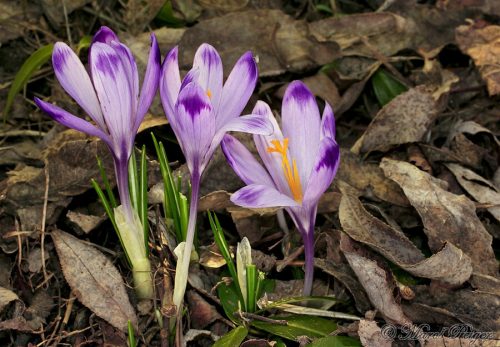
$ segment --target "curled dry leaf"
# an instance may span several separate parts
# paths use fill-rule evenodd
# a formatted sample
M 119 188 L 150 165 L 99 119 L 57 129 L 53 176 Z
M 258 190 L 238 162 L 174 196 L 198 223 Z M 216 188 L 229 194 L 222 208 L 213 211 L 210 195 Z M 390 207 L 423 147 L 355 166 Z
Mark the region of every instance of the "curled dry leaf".
M 460 185 L 477 201 L 483 204 L 495 205 L 486 209 L 500 222 L 500 192 L 492 183 L 474 172 L 457 164 L 450 163 L 445 165 L 455 176 Z
M 12 291 L 6 288 L 2 287 L 0 287 L 0 314 L 3 309 L 6 306 L 11 302 L 19 299 L 17 295 Z
M 399 95 L 381 109 L 368 127 L 363 135 L 353 146 L 352 151 L 356 153 L 365 153 L 373 151 L 385 151 L 396 145 L 420 141 L 428 131 L 429 127 L 433 122 L 438 113 L 437 104 L 431 92 L 424 86 L 418 86 L 407 91 Z
M 486 81 L 489 94 L 494 95 L 500 94 L 500 26 L 496 25 L 486 25 L 479 23 L 458 26 L 455 31 L 456 41 L 462 51 L 473 59 L 476 66 L 478 67 L 483 78 Z
M 438 252 L 447 241 L 455 245 L 471 258 L 474 271 L 495 276 L 498 272 L 498 265 L 492 249 L 492 236 L 488 233 L 475 213 L 475 204 L 463 195 L 456 195 L 443 189 L 438 180 L 408 163 L 384 158 L 380 165 L 386 176 L 400 185 L 410 202 L 415 208 L 421 217 L 428 240 L 429 246 L 433 252 Z
M 319 43 L 309 35 L 308 24 L 302 20 L 296 20 L 279 10 L 250 10 L 233 12 L 226 15 L 202 21 L 195 26 L 187 30 L 181 39 L 179 52 L 181 62 L 186 63 L 191 62 L 197 47 L 204 42 L 213 42 L 216 36 L 216 47 L 223 59 L 225 73 L 230 72 L 233 65 L 244 51 L 251 50 L 259 61 L 259 75 L 262 77 L 275 75 L 290 71 L 298 72 L 331 62 L 337 55 L 336 45 L 329 42 Z
M 416 276 L 442 281 L 454 285 L 459 285 L 468 280 L 472 272 L 471 259 L 459 249 L 450 243 L 446 243 L 443 248 L 426 260 L 420 250 L 401 232 L 380 220 L 369 213 L 358 199 L 344 184 L 339 184 L 342 194 L 339 212 L 339 217 L 343 230 L 353 239 L 367 245 L 400 267 Z
M 371 308 L 370 302 L 362 286 L 361 286 L 351 268 L 346 264 L 339 264 L 329 260 L 317 258 L 315 258 L 314 263 L 315 267 L 319 268 L 328 274 L 334 277 L 344 285 L 352 295 L 356 304 L 357 310 L 363 313 L 367 311 Z
M 392 275 L 378 265 L 376 261 L 366 258 L 349 237 L 343 234 L 341 240 L 341 249 L 359 281 L 364 288 L 371 302 L 382 314 L 388 321 L 402 325 L 407 325 L 412 323 L 405 315 L 401 307 L 396 301 L 393 295 L 395 284 Z
M 392 181 L 386 178 L 383 172 L 377 164 L 365 162 L 361 157 L 345 149 L 341 149 L 341 162 L 336 177 L 361 191 L 367 195 L 373 194 L 379 199 L 401 206 L 409 206 L 409 202 L 400 187 Z
M 121 275 L 111 261 L 96 248 L 60 230 L 52 231 L 52 236 L 64 275 L 77 299 L 99 316 L 115 327 L 123 331 L 127 331 L 127 323 L 129 319 L 136 328 L 137 320 L 136 314 L 129 300 Z
M 378 327 L 375 321 L 363 319 L 359 323 L 358 330 L 358 334 L 361 342 L 364 347 L 391 347 L 393 340 L 388 337 L 383 335 L 381 328 Z

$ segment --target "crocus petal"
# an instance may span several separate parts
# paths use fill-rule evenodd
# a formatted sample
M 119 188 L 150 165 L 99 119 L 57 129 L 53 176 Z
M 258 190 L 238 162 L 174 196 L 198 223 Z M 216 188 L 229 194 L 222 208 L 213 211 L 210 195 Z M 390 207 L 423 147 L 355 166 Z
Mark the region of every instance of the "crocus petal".
M 294 81 L 288 87 L 283 98 L 282 109 L 282 124 L 283 134 L 285 138 L 289 138 L 289 149 L 291 157 L 296 160 L 301 183 L 303 188 L 308 180 L 318 152 L 320 140 L 320 116 L 316 100 L 305 84 L 300 81 Z
M 59 123 L 65 126 L 85 133 L 92 136 L 97 136 L 109 145 L 110 145 L 110 140 L 108 135 L 98 128 L 85 120 L 75 116 L 64 110 L 63 109 L 49 103 L 43 101 L 35 97 L 34 101 L 39 108 L 46 113 L 53 119 Z
M 174 116 L 175 122 L 178 126 L 173 129 L 181 145 L 190 173 L 192 174 L 199 170 L 199 175 L 206 165 L 208 160 L 207 155 L 213 138 L 215 133 L 215 125 L 214 116 L 212 112 L 212 106 L 208 97 L 202 88 L 197 83 L 193 82 L 182 89 L 179 95 L 175 108 Z
M 231 201 L 237 205 L 244 207 L 251 208 L 281 207 L 300 206 L 296 201 L 272 187 L 265 185 L 255 184 L 251 184 L 235 192 L 231 197 Z
M 161 100 L 166 116 L 171 124 L 172 122 L 174 109 L 181 86 L 181 81 L 178 63 L 178 47 L 176 46 L 167 55 L 162 65 L 159 85 Z
M 204 43 L 198 49 L 194 58 L 193 68 L 199 68 L 200 74 L 199 72 L 198 82 L 210 98 L 214 109 L 217 110 L 220 100 L 223 82 L 223 68 L 221 59 L 215 48 L 208 44 Z
M 120 58 L 124 69 L 129 86 L 131 98 L 130 97 L 132 115 L 135 117 L 138 103 L 139 95 L 139 77 L 136 63 L 131 51 L 128 47 L 121 43 L 113 41 L 110 46 L 116 51 L 116 56 Z M 134 117 L 134 124 L 136 122 Z
M 243 180 L 246 185 L 253 184 L 260 184 L 274 187 L 274 183 L 268 173 L 243 144 L 231 135 L 225 135 L 221 143 L 222 150 L 229 164 L 239 177 Z
M 180 89 L 181 90 L 187 85 L 192 82 L 197 82 L 200 74 L 200 69 L 196 67 L 197 68 L 193 68 L 190 70 L 188 72 L 184 77 L 181 84 Z
M 136 132 L 155 96 L 157 91 L 160 74 L 160 61 L 161 57 L 159 47 L 155 35 L 151 34 L 151 47 L 147 66 L 142 86 L 134 128 Z
M 120 42 L 118 37 L 109 27 L 105 26 L 101 26 L 101 27 L 92 38 L 92 44 L 96 42 L 99 42 L 107 44 L 111 44 L 112 41 Z
M 61 42 L 57 42 L 54 47 L 52 59 L 55 74 L 61 85 L 64 89 L 83 109 L 97 124 L 102 130 L 106 128 L 99 101 L 89 76 L 83 65 L 76 54 L 73 52 L 69 46 Z
M 254 135 L 254 141 L 258 152 L 265 166 L 269 172 L 279 191 L 284 192 L 288 192 L 289 190 L 288 185 L 283 175 L 282 158 L 278 153 L 270 153 L 267 148 L 272 147 L 271 141 L 276 140 L 283 141 L 283 136 L 278 124 L 268 104 L 262 101 L 258 101 L 252 112 L 254 114 L 258 114 L 266 117 L 273 127 L 273 132 L 270 136 L 258 135 Z
M 327 190 L 336 174 L 340 160 L 340 153 L 338 144 L 331 137 L 325 137 L 321 142 L 319 152 L 311 174 L 307 183 L 307 184 L 304 196 L 304 202 L 309 202 L 313 203 L 318 201 L 322 194 Z
M 132 110 L 131 91 L 127 73 L 121 58 L 113 48 L 105 44 L 97 42 L 93 46 L 91 54 L 91 69 L 95 87 L 111 137 L 117 146 L 124 151 L 123 156 L 129 157 L 135 135 L 132 131 L 134 123 L 135 110 Z M 126 141 L 126 145 L 123 149 L 123 141 Z
M 239 116 L 242 112 L 249 99 L 254 91 L 258 76 L 257 71 L 257 66 L 254 60 L 251 52 L 246 52 L 238 61 L 235 65 L 224 85 L 217 116 L 217 128 L 221 128 L 225 124 L 231 119 Z
M 259 115 L 246 115 L 232 119 L 225 125 L 222 128 L 218 129 L 212 141 L 211 147 L 209 151 L 210 155 L 216 150 L 226 132 L 231 131 L 235 131 L 256 134 L 264 134 L 268 135 L 272 133 L 271 124 L 266 117 Z
M 330 138 L 335 140 L 335 131 L 336 133 L 334 114 L 332 109 L 330 105 L 326 102 L 322 117 L 321 130 L 321 140 L 325 137 L 330 137 Z

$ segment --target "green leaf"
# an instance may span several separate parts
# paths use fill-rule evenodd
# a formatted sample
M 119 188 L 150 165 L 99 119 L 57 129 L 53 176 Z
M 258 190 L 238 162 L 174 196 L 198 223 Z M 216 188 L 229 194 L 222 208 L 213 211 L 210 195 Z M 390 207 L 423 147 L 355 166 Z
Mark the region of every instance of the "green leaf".
M 166 26 L 175 28 L 182 27 L 186 24 L 185 23 L 182 19 L 176 17 L 173 9 L 172 2 L 171 0 L 167 0 L 162 7 L 156 16 L 155 19 L 161 22 Z
M 80 52 L 80 51 L 85 48 L 89 48 L 91 44 L 92 40 L 92 36 L 88 35 L 84 35 L 80 40 L 77 45 L 76 52 L 78 56 Z
M 362 346 L 359 340 L 350 337 L 344 336 L 330 336 L 318 339 L 307 345 L 307 346 L 312 347 L 360 347 Z
M 143 145 L 141 152 L 139 184 L 139 212 L 138 210 L 139 217 L 143 226 L 144 238 L 146 251 L 147 251 L 149 255 L 148 239 L 149 241 L 149 226 L 147 213 L 148 209 L 148 198 L 147 194 L 148 184 L 146 152 L 146 147 L 147 146 Z
M 239 326 L 234 329 L 230 331 L 226 334 L 220 339 L 214 343 L 213 347 L 235 347 L 240 345 L 248 334 L 248 330 L 244 327 L 243 326 Z
M 128 338 L 129 346 L 132 347 L 136 347 L 137 345 L 134 330 L 133 326 L 130 320 L 128 322 Z
M 371 79 L 371 83 L 376 97 L 380 105 L 383 106 L 390 102 L 390 101 L 403 92 L 407 91 L 407 88 L 383 69 L 378 69 L 374 74 Z
M 232 321 L 238 324 L 239 323 L 234 314 L 236 312 L 241 308 L 239 304 L 240 300 L 240 295 L 238 295 L 238 291 L 235 287 L 235 283 L 234 282 L 229 285 L 226 285 L 223 283 L 217 286 L 217 293 L 220 300 L 225 313 L 228 318 Z
M 286 320 L 289 325 L 281 325 L 268 322 L 258 321 L 254 321 L 251 323 L 254 327 L 284 338 L 295 341 L 300 336 L 307 336 L 312 338 L 317 337 L 325 337 L 336 329 L 336 324 L 334 321 L 312 316 L 307 316 L 291 315 L 293 316 L 281 317 L 275 317 L 279 320 Z
M 4 110 L 3 111 L 3 118 L 5 122 L 7 120 L 7 116 L 9 111 L 12 106 L 15 96 L 22 90 L 34 72 L 38 70 L 42 65 L 49 61 L 51 57 L 54 45 L 50 44 L 41 47 L 37 50 L 29 57 L 25 61 L 17 73 L 11 86 L 8 94 Z

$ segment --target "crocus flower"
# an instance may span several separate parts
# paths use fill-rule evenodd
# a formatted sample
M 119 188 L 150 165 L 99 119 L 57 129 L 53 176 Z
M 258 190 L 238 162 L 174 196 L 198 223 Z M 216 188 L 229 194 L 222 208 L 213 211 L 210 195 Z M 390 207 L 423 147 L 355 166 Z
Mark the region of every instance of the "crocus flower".
M 305 254 L 305 270 L 304 295 L 309 295 L 312 290 L 314 249 L 314 228 L 318 202 L 321 196 L 330 185 L 336 173 L 339 162 L 339 148 L 335 140 L 335 123 L 332 109 L 327 102 L 321 119 L 318 107 L 313 95 L 301 81 L 295 81 L 290 84 L 285 93 L 282 106 L 282 119 L 283 133 L 280 129 L 269 107 L 265 102 L 259 101 L 253 111 L 254 114 L 260 114 L 268 118 L 274 127 L 274 132 L 271 136 L 255 135 L 254 141 L 265 168 L 258 162 L 245 146 L 232 136 L 226 134 L 222 142 L 222 149 L 231 167 L 247 185 L 233 194 L 230 200 L 238 205 L 249 208 L 284 207 L 291 217 L 303 239 Z
M 186 286 L 189 263 L 195 229 L 199 188 L 202 174 L 213 154 L 227 131 L 239 131 L 263 134 L 271 134 L 272 128 L 266 117 L 261 115 L 250 115 L 240 116 L 254 89 L 257 81 L 257 66 L 250 51 L 245 53 L 237 62 L 223 85 L 223 70 L 221 58 L 215 48 L 207 44 L 202 44 L 195 54 L 193 67 L 181 81 L 178 63 L 178 47 L 173 48 L 168 54 L 163 64 L 160 85 L 160 94 L 164 110 L 186 159 L 191 178 L 191 200 L 186 243 L 181 246 L 184 250 L 182 259 L 178 259 L 173 302 L 180 309 Z
M 52 61 L 56 77 L 64 89 L 81 107 L 91 119 L 93 123 L 76 116 L 56 106 L 35 98 L 38 107 L 58 122 L 66 126 L 100 138 L 105 142 L 113 155 L 116 178 L 122 206 L 118 207 L 115 213 L 117 221 L 121 223 L 126 231 L 120 233 L 126 251 L 132 264 L 134 275 L 138 272 L 148 272 L 145 276 L 149 276 L 149 262 L 141 267 L 146 269 L 137 269 L 135 265 L 145 263 L 146 252 L 143 240 L 142 227 L 137 226 L 138 220 L 130 200 L 128 176 L 128 162 L 133 150 L 136 133 L 157 91 L 160 67 L 160 54 L 155 36 L 151 35 L 152 45 L 142 87 L 139 91 L 139 77 L 136 63 L 130 49 L 120 42 L 116 34 L 108 27 L 101 27 L 93 38 L 89 53 L 90 76 L 78 57 L 69 46 L 62 42 L 57 42 L 54 47 Z M 152 290 L 147 292 L 140 296 L 148 296 Z

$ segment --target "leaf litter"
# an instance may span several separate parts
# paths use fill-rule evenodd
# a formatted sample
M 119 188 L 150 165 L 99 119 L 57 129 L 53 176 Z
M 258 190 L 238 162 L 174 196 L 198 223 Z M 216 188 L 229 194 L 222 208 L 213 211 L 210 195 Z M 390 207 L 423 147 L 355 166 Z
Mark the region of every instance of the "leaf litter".
M 0 0 L 1 43 L 2 81 L 0 92 L 5 96 L 22 59 L 40 46 L 60 40 L 76 43 L 82 33 L 94 33 L 98 23 L 123 31 L 124 40 L 135 54 L 141 71 L 147 62 L 150 28 L 155 32 L 163 55 L 175 45 L 180 45 L 181 70 L 191 64 L 195 48 L 204 41 L 213 44 L 221 54 L 224 64 L 232 65 L 243 52 L 252 49 L 258 62 L 261 83 L 244 113 L 248 113 L 257 99 L 266 100 L 277 112 L 287 84 L 293 79 L 302 79 L 318 97 L 331 103 L 337 117 L 337 136 L 342 158 L 336 181 L 320 200 L 316 230 L 316 293 L 336 297 L 337 303 L 321 312 L 341 311 L 364 318 L 353 330 L 341 328 L 346 321 L 332 319 L 341 335 L 348 331 L 364 346 L 402 345 L 382 335 L 385 324 L 408 325 L 431 324 L 436 330 L 469 323 L 473 332 L 496 332 L 500 330 L 498 265 L 500 153 L 497 95 L 500 89 L 498 47 L 500 9 L 495 1 L 436 1 L 423 4 L 401 0 L 364 2 L 330 1 L 326 8 L 303 2 L 270 2 L 230 1 L 153 1 L 145 7 L 141 1 L 100 5 L 86 0 L 67 3 L 68 28 L 61 7 L 47 0 L 31 7 Z M 0 344 L 35 342 L 45 346 L 57 341 L 77 345 L 89 340 L 99 344 L 124 345 L 128 319 L 141 332 L 140 345 L 165 346 L 169 314 L 165 310 L 163 327 L 158 325 L 150 308 L 143 310 L 132 298 L 125 282 L 131 275 L 118 258 L 111 259 L 92 246 L 109 247 L 111 254 L 120 246 L 101 210 L 92 209 L 97 199 L 90 189 L 89 179 L 100 179 L 95 157 L 100 156 L 112 181 L 113 167 L 109 165 L 108 151 L 100 141 L 55 127 L 26 103 L 35 96 L 46 95 L 58 104 L 77 109 L 42 67 L 26 87 L 26 94 L 17 96 L 2 138 L 0 170 Z M 280 299 L 300 294 L 303 250 L 290 220 L 277 221 L 277 209 L 249 210 L 232 205 L 229 195 L 242 186 L 218 150 L 203 179 L 198 230 L 200 265 L 192 264 L 185 340 L 194 345 L 210 345 L 230 328 L 215 289 L 224 277 L 224 260 L 213 246 L 213 236 L 204 213 L 211 210 L 218 213 L 230 244 L 235 245 L 244 235 L 251 241 L 256 265 L 275 281 L 269 295 Z M 162 219 L 162 187 L 156 174 L 150 180 L 151 259 L 157 272 L 157 288 L 162 308 L 167 308 L 174 266 L 172 251 L 176 245 Z M 176 174 L 181 174 L 186 194 L 187 170 L 158 101 L 154 101 L 142 130 L 153 131 L 165 143 Z M 421 346 L 496 345 L 489 334 L 475 340 L 450 334 L 435 340 L 423 334 L 419 342 Z M 380 104 L 375 87 L 390 95 L 393 91 L 373 78 L 383 71 L 408 89 Z M 308 337 L 294 335 L 292 328 L 282 330 L 290 339 L 319 345 L 333 341 L 332 336 L 316 339 L 306 318 L 299 330 Z M 276 345 L 277 336 L 250 332 L 244 345 Z M 53 238 L 40 239 L 40 229 L 49 231 Z M 250 137 L 236 136 L 247 145 L 252 143 Z M 137 141 L 150 146 L 145 133 Z M 277 317 L 268 312 L 262 318 Z

